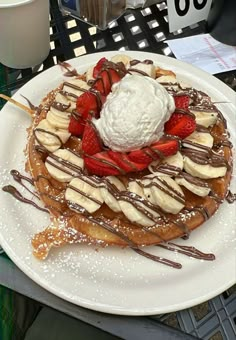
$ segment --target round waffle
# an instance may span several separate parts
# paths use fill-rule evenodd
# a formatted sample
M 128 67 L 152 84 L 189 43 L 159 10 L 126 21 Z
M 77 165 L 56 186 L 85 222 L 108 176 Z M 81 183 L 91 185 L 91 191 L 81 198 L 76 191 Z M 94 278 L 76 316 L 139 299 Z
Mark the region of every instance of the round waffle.
M 227 169 L 225 175 L 218 178 L 203 179 L 210 189 L 209 194 L 202 198 L 181 185 L 184 196 L 184 208 L 177 214 L 163 212 L 152 226 L 145 226 L 133 223 L 121 212 L 114 212 L 104 202 L 96 212 L 90 214 L 82 212 L 65 199 L 65 194 L 68 184 L 60 182 L 51 176 L 45 165 L 45 160 L 50 151 L 46 152 L 40 148 L 40 144 L 35 132 L 39 122 L 46 118 L 49 109 L 54 102 L 57 93 L 64 87 L 62 86 L 48 94 L 41 104 L 40 108 L 35 114 L 32 126 L 29 132 L 29 138 L 27 148 L 27 170 L 31 175 L 41 199 L 50 213 L 52 224 L 43 231 L 35 235 L 32 241 L 35 256 L 41 259 L 46 257 L 52 246 L 60 246 L 67 243 L 85 242 L 104 246 L 108 245 L 127 246 L 134 248 L 141 246 L 154 245 L 180 237 L 187 236 L 191 231 L 200 226 L 215 213 L 225 198 L 228 191 L 232 169 L 232 153 L 225 122 L 222 115 L 215 107 L 207 96 L 207 107 L 214 108 L 218 115 L 216 123 L 206 128 L 214 138 L 212 152 L 220 156 Z M 81 146 L 81 139 L 71 136 L 62 146 L 75 152 L 83 157 Z M 118 176 L 126 187 L 131 180 L 140 180 L 151 173 L 147 169 L 140 172 Z M 172 75 L 171 71 L 167 71 L 157 68 L 157 78 L 167 73 Z M 184 153 L 183 142 L 179 151 Z M 192 106 L 198 108 L 199 104 L 193 102 Z M 202 93 L 199 91 L 191 89 L 191 92 Z M 84 169 L 84 176 L 90 176 Z

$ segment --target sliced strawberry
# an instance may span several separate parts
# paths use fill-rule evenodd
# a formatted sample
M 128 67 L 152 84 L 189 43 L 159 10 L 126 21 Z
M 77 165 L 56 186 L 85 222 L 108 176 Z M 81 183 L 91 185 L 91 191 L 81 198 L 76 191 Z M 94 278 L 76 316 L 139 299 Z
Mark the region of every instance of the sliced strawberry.
M 174 112 L 171 116 L 169 120 L 165 123 L 164 129 L 168 134 L 168 130 L 169 131 L 178 124 L 180 120 L 184 117 L 185 114 L 183 113 Z
M 87 91 L 78 97 L 76 105 L 76 109 L 78 113 L 82 116 L 84 120 L 86 120 L 89 114 L 89 113 L 95 117 L 98 118 L 99 114 L 98 102 L 95 94 L 89 91 Z
M 141 149 L 132 151 L 128 154 L 128 157 L 131 161 L 142 164 L 144 163 L 149 164 L 155 159 L 156 159 L 156 157 L 150 149 L 151 148 L 146 147 Z
M 176 108 L 181 109 L 188 109 L 189 105 L 189 96 L 185 95 L 180 95 L 182 96 L 174 96 L 174 99 Z
M 95 82 L 93 87 L 97 90 L 103 95 L 106 96 L 111 92 L 111 88 L 114 83 L 119 82 L 121 78 L 117 71 L 111 68 L 107 68 L 106 70 L 102 70 L 100 74 L 98 76 Z
M 195 131 L 196 127 L 196 122 L 194 118 L 188 115 L 183 114 L 183 117 L 180 119 L 175 123 L 172 121 L 172 123 L 170 125 L 168 121 L 165 125 L 165 130 L 164 128 L 166 134 L 177 136 L 182 139 L 186 138 L 187 137 Z
M 122 170 L 120 170 L 115 161 L 112 160 L 109 156 L 107 152 L 101 152 L 91 156 L 84 156 L 84 163 L 86 168 L 90 174 L 101 176 L 118 175 L 122 173 Z
M 179 148 L 179 144 L 177 140 L 173 139 L 162 139 L 151 145 L 150 149 L 154 152 L 157 158 L 158 159 L 164 157 L 168 157 L 173 155 L 176 154 Z
M 154 160 L 155 160 L 173 155 L 178 151 L 179 145 L 177 140 L 169 139 L 162 139 L 153 144 L 149 147 L 145 147 L 139 150 L 135 150 L 130 152 L 128 156 L 130 160 L 134 162 L 139 163 L 149 162 L 148 164 Z
M 127 154 L 125 153 L 118 152 L 112 151 L 108 151 L 108 155 L 116 162 L 118 166 L 122 168 L 125 172 L 135 172 L 140 171 L 144 169 L 148 166 L 150 162 L 142 163 L 136 163 L 130 160 Z
M 121 76 L 119 75 L 117 71 L 111 68 L 109 69 L 109 73 L 112 85 L 115 83 L 119 82 L 121 80 Z
M 93 77 L 96 78 L 97 78 L 98 75 L 101 70 L 103 65 L 103 64 L 108 60 L 104 57 L 100 59 L 97 63 L 93 70 Z
M 93 123 L 88 121 L 87 122 L 85 126 L 82 141 L 82 149 L 85 153 L 89 155 L 93 155 L 102 151 L 102 144 L 100 138 L 96 129 Z
M 104 84 L 102 78 L 97 78 L 93 86 L 93 88 L 100 92 L 100 93 L 104 98 L 105 96 L 104 94 L 105 92 Z
M 85 123 L 84 119 L 79 117 L 78 119 L 73 116 L 71 116 L 69 124 L 68 130 L 72 135 L 77 136 L 83 135 L 82 134 L 83 132 L 85 127 Z
M 99 78 L 100 76 L 103 82 L 103 86 L 104 92 L 102 94 L 106 96 L 110 93 L 112 84 L 109 74 L 110 73 L 109 71 L 111 70 L 104 70 L 100 73 Z

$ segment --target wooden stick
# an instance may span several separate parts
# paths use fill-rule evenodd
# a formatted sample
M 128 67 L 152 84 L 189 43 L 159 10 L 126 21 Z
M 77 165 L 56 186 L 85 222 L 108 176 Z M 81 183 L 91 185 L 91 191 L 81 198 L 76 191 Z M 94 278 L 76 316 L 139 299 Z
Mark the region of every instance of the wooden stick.
M 3 94 L 0 94 L 0 98 L 4 99 L 5 100 L 10 102 L 20 108 L 28 113 L 32 116 L 34 113 L 35 112 L 28 107 L 18 102 L 10 97 L 7 96 Z

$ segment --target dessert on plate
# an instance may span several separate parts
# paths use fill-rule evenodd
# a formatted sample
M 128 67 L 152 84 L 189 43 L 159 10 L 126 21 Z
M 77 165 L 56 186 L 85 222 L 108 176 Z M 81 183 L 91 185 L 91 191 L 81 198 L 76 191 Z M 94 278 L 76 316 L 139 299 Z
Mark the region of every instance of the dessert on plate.
M 35 112 L 33 122 L 29 132 L 26 169 L 30 174 L 41 200 L 51 216 L 51 225 L 34 236 L 32 240 L 34 255 L 40 259 L 45 259 L 51 248 L 78 242 L 103 246 L 112 246 L 129 247 L 144 256 L 151 257 L 141 246 L 156 245 L 181 237 L 187 237 L 191 231 L 200 226 L 215 213 L 227 195 L 232 171 L 232 152 L 225 120 L 209 96 L 200 90 L 178 81 L 174 72 L 160 68 L 150 60 L 135 60 L 125 55 L 116 55 L 110 60 L 103 58 L 93 65 L 83 74 L 72 72 L 60 86 L 49 93 Z

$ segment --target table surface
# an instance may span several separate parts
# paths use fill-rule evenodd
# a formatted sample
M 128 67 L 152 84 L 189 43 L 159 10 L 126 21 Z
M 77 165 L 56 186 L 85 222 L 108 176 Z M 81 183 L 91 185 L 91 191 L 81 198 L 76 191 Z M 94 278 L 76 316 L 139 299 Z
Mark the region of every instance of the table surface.
M 113 50 L 135 50 L 151 52 L 174 57 L 173 53 L 164 40 L 190 36 L 205 32 L 205 23 L 201 22 L 173 33 L 169 33 L 168 26 L 167 7 L 165 1 L 147 8 L 134 10 L 128 10 L 118 20 L 111 23 L 107 30 L 101 31 L 79 20 L 63 15 L 60 11 L 56 0 L 50 0 L 51 22 L 50 28 L 51 50 L 47 59 L 38 67 L 21 70 L 10 69 L 0 64 L 0 92 L 10 96 L 25 83 L 44 70 L 60 62 L 85 54 Z M 18 292 L 59 310 L 124 339 L 155 339 L 159 338 L 168 339 L 191 339 L 195 337 L 203 339 L 220 340 L 230 340 L 236 338 L 236 286 L 235 286 L 211 300 L 189 309 L 173 313 L 148 317 L 127 317 L 104 314 L 88 310 L 71 304 L 49 293 L 26 277 L 5 255 L 0 255 L 0 283 Z M 214 75 L 223 81 L 236 91 L 236 71 Z M 5 103 L 0 100 L 0 109 Z

